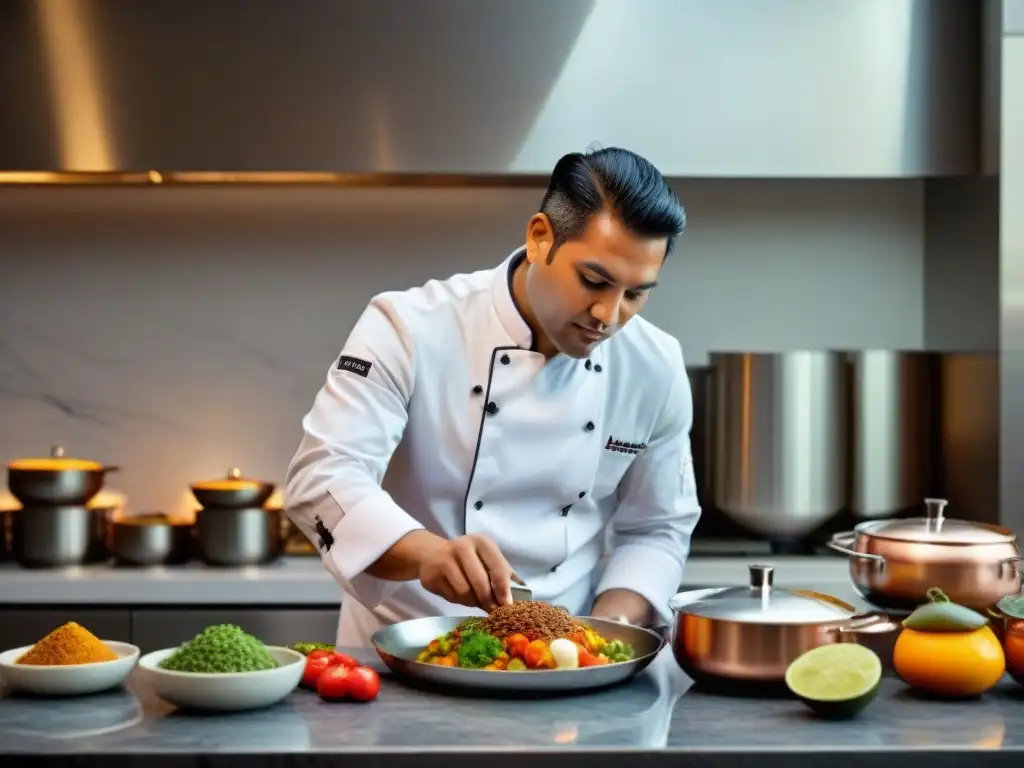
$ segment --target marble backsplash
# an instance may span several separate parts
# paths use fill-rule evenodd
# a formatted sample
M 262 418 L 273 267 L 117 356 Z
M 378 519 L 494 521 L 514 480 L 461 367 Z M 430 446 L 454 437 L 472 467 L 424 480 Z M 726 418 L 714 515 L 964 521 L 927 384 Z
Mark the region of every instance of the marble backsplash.
M 526 219 L 538 203 L 541 190 L 483 190 L 159 189 L 0 189 L 0 460 L 45 453 L 57 442 L 69 453 L 121 466 L 109 484 L 127 494 L 129 510 L 178 510 L 191 505 L 188 482 L 221 475 L 230 467 L 278 483 L 299 439 L 301 421 L 354 320 L 373 293 L 496 263 L 521 241 Z M 916 182 L 689 182 L 679 187 L 690 214 L 690 229 L 649 307 L 648 317 L 679 336 L 691 363 L 701 364 L 709 348 L 777 349 L 798 346 L 919 346 L 922 338 L 921 189 Z

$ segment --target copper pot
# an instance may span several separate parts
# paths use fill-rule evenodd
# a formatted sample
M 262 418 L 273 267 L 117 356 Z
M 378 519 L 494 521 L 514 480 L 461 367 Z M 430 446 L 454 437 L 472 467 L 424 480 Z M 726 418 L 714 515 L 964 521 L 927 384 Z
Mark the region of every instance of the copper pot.
M 856 526 L 853 531 L 834 534 L 827 546 L 849 557 L 850 577 L 854 587 L 864 600 L 881 609 L 892 611 L 910 611 L 927 601 L 927 590 L 937 586 L 954 602 L 968 606 L 983 613 L 1006 595 L 1018 593 L 1021 588 L 1021 554 L 1015 535 L 1008 529 L 981 523 L 946 518 L 943 511 L 948 502 L 941 499 L 925 499 L 926 516 L 922 518 L 866 521 Z
M 679 593 L 669 602 L 675 618 L 671 641 L 674 657 L 684 672 L 699 682 L 715 680 L 760 683 L 781 683 L 791 662 L 808 650 L 822 645 L 843 642 L 858 642 L 861 633 L 894 632 L 900 627 L 883 614 L 858 614 L 855 607 L 829 595 L 810 591 L 774 588 L 772 566 L 750 565 L 750 587 L 696 590 Z

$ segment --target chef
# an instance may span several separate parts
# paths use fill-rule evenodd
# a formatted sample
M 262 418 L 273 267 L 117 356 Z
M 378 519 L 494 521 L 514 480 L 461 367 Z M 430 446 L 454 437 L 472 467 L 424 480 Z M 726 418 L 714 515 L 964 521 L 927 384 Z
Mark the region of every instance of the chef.
M 480 612 L 511 601 L 510 579 L 522 578 L 539 599 L 567 607 L 571 612 L 646 624 L 667 618 L 667 603 L 679 587 L 693 529 L 699 517 L 689 442 L 693 401 L 678 340 L 639 317 L 685 224 L 685 211 L 657 169 L 634 152 L 611 148 L 563 156 L 556 165 L 538 212 L 527 221 L 525 243 L 495 267 L 374 296 L 351 332 L 302 424 L 304 434 L 288 470 L 285 488 L 286 513 L 319 549 L 324 565 L 344 590 L 336 644 L 366 647 L 377 628 L 412 618 Z

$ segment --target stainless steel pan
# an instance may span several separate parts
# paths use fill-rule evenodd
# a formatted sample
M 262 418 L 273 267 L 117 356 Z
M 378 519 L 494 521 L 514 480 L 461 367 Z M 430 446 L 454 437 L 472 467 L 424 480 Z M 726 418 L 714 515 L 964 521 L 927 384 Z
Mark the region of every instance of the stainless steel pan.
M 624 682 L 646 668 L 665 644 L 665 638 L 654 631 L 622 623 L 587 617 L 574 617 L 579 621 L 590 626 L 607 640 L 622 640 L 632 646 L 636 655 L 632 661 L 572 670 L 493 671 L 447 667 L 415 661 L 417 655 L 435 638 L 452 630 L 467 617 L 450 616 L 415 619 L 397 623 L 379 630 L 373 634 L 371 640 L 379 656 L 398 679 L 414 683 L 426 683 L 443 689 L 470 690 L 498 695 L 521 693 L 565 693 L 602 688 Z

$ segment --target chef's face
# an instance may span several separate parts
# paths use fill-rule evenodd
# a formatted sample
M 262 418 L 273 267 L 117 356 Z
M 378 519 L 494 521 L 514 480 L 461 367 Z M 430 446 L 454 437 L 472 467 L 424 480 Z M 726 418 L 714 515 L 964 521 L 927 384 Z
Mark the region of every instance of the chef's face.
M 545 214 L 539 213 L 531 218 L 527 230 L 527 255 L 530 265 L 525 277 L 527 295 L 534 318 L 553 349 L 540 351 L 559 352 L 577 358 L 587 357 L 597 345 L 616 332 L 641 310 L 657 280 L 666 255 L 667 237 L 643 237 L 630 231 L 613 214 L 601 213 L 592 217 L 581 238 L 563 242 L 552 251 L 554 239 L 550 221 Z

